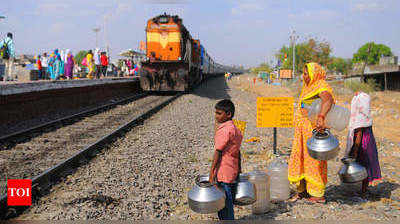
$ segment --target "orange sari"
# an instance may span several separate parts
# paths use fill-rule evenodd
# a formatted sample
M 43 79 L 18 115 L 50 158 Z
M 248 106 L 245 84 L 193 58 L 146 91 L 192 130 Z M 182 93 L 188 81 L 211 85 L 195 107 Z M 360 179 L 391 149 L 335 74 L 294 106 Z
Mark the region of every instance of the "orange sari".
M 294 116 L 295 132 L 294 134 L 293 145 L 289 161 L 288 174 L 288 178 L 290 182 L 296 184 L 298 192 L 302 192 L 306 190 L 311 196 L 318 197 L 322 197 L 325 192 L 325 188 L 327 181 L 327 162 L 316 160 L 310 157 L 307 150 L 306 142 L 312 135 L 312 131 L 315 126 L 308 118 L 307 114 L 302 111 L 301 103 L 310 104 L 316 99 L 318 99 L 319 94 L 326 91 L 330 93 L 333 98 L 333 93 L 332 89 L 325 80 L 325 71 L 318 63 L 309 63 L 305 65 L 310 77 L 310 82 L 307 86 L 303 80 L 303 85 L 299 101 L 296 112 Z M 301 184 L 304 178 L 306 185 Z

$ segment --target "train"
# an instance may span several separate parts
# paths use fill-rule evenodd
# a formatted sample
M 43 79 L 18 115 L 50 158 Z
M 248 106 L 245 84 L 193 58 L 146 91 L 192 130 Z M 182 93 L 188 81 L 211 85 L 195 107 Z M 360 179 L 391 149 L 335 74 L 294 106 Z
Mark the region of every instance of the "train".
M 139 70 L 140 82 L 141 88 L 145 91 L 165 91 L 184 92 L 189 91 L 194 87 L 203 81 L 211 77 L 226 73 L 227 72 L 232 72 L 232 68 L 217 63 L 209 54 L 199 39 L 194 39 L 183 23 L 182 19 L 176 15 L 172 16 L 165 13 L 148 20 L 145 31 L 146 33 L 146 60 L 142 62 Z

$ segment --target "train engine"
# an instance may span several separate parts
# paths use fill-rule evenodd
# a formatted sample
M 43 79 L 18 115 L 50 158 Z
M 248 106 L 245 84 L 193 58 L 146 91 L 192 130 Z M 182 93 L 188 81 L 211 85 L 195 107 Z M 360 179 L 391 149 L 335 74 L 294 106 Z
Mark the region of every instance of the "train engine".
M 201 46 L 199 40 L 194 40 L 183 24 L 181 19 L 177 16 L 173 16 L 165 14 L 148 20 L 146 30 L 146 55 L 148 59 L 142 63 L 140 70 L 140 85 L 144 91 L 187 91 L 197 84 L 202 80 L 201 65 Z

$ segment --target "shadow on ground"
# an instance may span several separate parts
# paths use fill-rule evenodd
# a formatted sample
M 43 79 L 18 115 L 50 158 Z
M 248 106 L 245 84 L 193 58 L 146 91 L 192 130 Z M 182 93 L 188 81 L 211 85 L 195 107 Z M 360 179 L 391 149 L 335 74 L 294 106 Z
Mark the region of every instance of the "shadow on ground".
M 382 198 L 391 199 L 392 193 L 395 190 L 400 187 L 400 184 L 394 183 L 387 181 L 383 181 L 385 182 L 380 183 L 376 186 L 370 186 L 367 193 L 365 198 L 361 198 L 359 194 L 362 185 L 347 185 L 343 184 L 339 185 L 332 185 L 327 187 L 325 195 L 328 202 L 336 202 L 351 205 L 361 204 L 370 201 L 380 201 Z
M 217 77 L 211 78 L 208 80 L 201 83 L 198 87 L 193 90 L 192 94 L 197 95 L 201 97 L 205 97 L 207 98 L 219 100 L 222 99 L 231 99 L 231 97 L 228 93 L 229 87 L 226 82 L 224 76 L 219 76 Z
M 289 212 L 289 207 L 288 203 L 284 202 L 279 202 L 275 203 L 271 203 L 271 207 L 272 207 L 267 213 L 263 214 L 259 214 L 255 215 L 256 214 L 251 214 L 244 216 L 243 216 L 238 220 L 265 220 L 272 219 L 272 220 L 280 214 L 282 213 Z

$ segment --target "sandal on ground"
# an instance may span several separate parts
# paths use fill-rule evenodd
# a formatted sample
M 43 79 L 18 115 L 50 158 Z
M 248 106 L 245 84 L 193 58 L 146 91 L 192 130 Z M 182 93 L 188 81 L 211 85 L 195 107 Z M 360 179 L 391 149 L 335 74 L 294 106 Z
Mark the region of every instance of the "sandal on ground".
M 304 192 L 300 192 L 302 193 L 298 193 L 296 194 L 287 201 L 289 202 L 295 202 L 301 199 L 305 198 L 305 196 Z
M 316 203 L 321 203 L 325 204 L 326 202 L 325 198 L 323 197 L 311 197 L 307 199 L 307 201 L 313 203 L 313 204 Z

